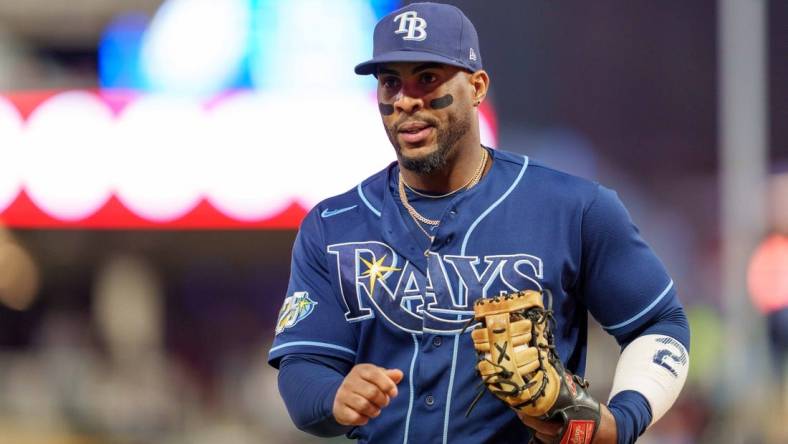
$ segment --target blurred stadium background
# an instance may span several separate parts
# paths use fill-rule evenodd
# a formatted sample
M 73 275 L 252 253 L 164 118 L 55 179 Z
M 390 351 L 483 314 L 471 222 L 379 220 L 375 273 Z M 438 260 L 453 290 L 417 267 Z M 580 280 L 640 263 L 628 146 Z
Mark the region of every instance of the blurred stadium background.
M 276 373 L 264 363 L 288 276 L 290 248 L 301 216 L 322 197 L 348 188 L 395 158 L 378 121 L 372 80 L 355 77 L 351 68 L 371 52 L 371 31 L 376 19 L 405 2 L 387 0 L 0 0 L 0 444 L 54 443 L 317 443 L 292 427 L 276 390 Z M 456 1 L 480 31 L 484 62 L 493 82 L 489 103 L 483 111 L 483 139 L 490 145 L 518 152 L 615 188 L 675 279 L 692 324 L 691 370 L 688 383 L 674 409 L 641 439 L 648 443 L 786 443 L 788 411 L 788 81 L 788 1 L 778 0 L 623 1 Z M 596 326 L 590 333 L 589 375 L 596 396 L 605 400 L 619 348 Z

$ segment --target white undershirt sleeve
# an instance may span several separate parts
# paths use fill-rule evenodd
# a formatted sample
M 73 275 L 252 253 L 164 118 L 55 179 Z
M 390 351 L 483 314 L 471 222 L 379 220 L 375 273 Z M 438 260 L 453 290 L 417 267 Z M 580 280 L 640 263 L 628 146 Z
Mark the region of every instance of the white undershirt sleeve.
M 645 335 L 637 338 L 624 349 L 619 357 L 609 400 L 622 391 L 631 390 L 641 393 L 649 403 L 652 413 L 651 427 L 671 407 L 677 398 L 686 380 L 689 366 L 689 357 L 686 348 L 674 338 L 663 335 Z

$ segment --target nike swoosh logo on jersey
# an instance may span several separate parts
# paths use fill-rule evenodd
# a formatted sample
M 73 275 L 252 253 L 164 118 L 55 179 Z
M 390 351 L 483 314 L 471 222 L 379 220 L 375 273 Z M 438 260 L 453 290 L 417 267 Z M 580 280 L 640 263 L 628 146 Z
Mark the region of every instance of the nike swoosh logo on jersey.
M 327 218 L 346 212 L 351 210 L 357 207 L 357 205 L 355 205 L 348 207 L 334 210 L 324 209 L 320 216 L 323 218 Z

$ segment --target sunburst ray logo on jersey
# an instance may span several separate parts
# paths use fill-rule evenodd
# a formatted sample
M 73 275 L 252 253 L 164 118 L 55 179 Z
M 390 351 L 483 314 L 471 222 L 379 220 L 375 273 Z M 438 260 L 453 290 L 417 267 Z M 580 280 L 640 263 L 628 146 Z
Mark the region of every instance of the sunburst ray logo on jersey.
M 402 269 L 390 266 L 384 266 L 383 263 L 387 255 L 382 256 L 378 261 L 370 262 L 362 258 L 359 259 L 367 266 L 367 270 L 361 275 L 370 278 L 370 295 L 374 294 L 375 283 L 376 283 L 378 279 L 385 279 L 385 273 L 397 271 Z
M 279 313 L 277 324 L 275 331 L 277 335 L 286 329 L 292 327 L 312 313 L 317 303 L 309 298 L 308 292 L 302 291 L 292 293 L 294 294 L 286 298 Z

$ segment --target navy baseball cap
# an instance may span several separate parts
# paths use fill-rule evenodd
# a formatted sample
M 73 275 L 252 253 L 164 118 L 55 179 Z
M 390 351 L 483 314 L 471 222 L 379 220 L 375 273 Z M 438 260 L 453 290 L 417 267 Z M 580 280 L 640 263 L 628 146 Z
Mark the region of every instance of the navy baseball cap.
M 456 66 L 473 72 L 482 69 L 482 63 L 477 32 L 468 18 L 456 6 L 434 3 L 413 3 L 389 14 L 380 20 L 375 27 L 373 41 L 373 58 L 356 66 L 355 73 L 361 75 L 376 74 L 378 64 L 394 62 L 434 62 Z

